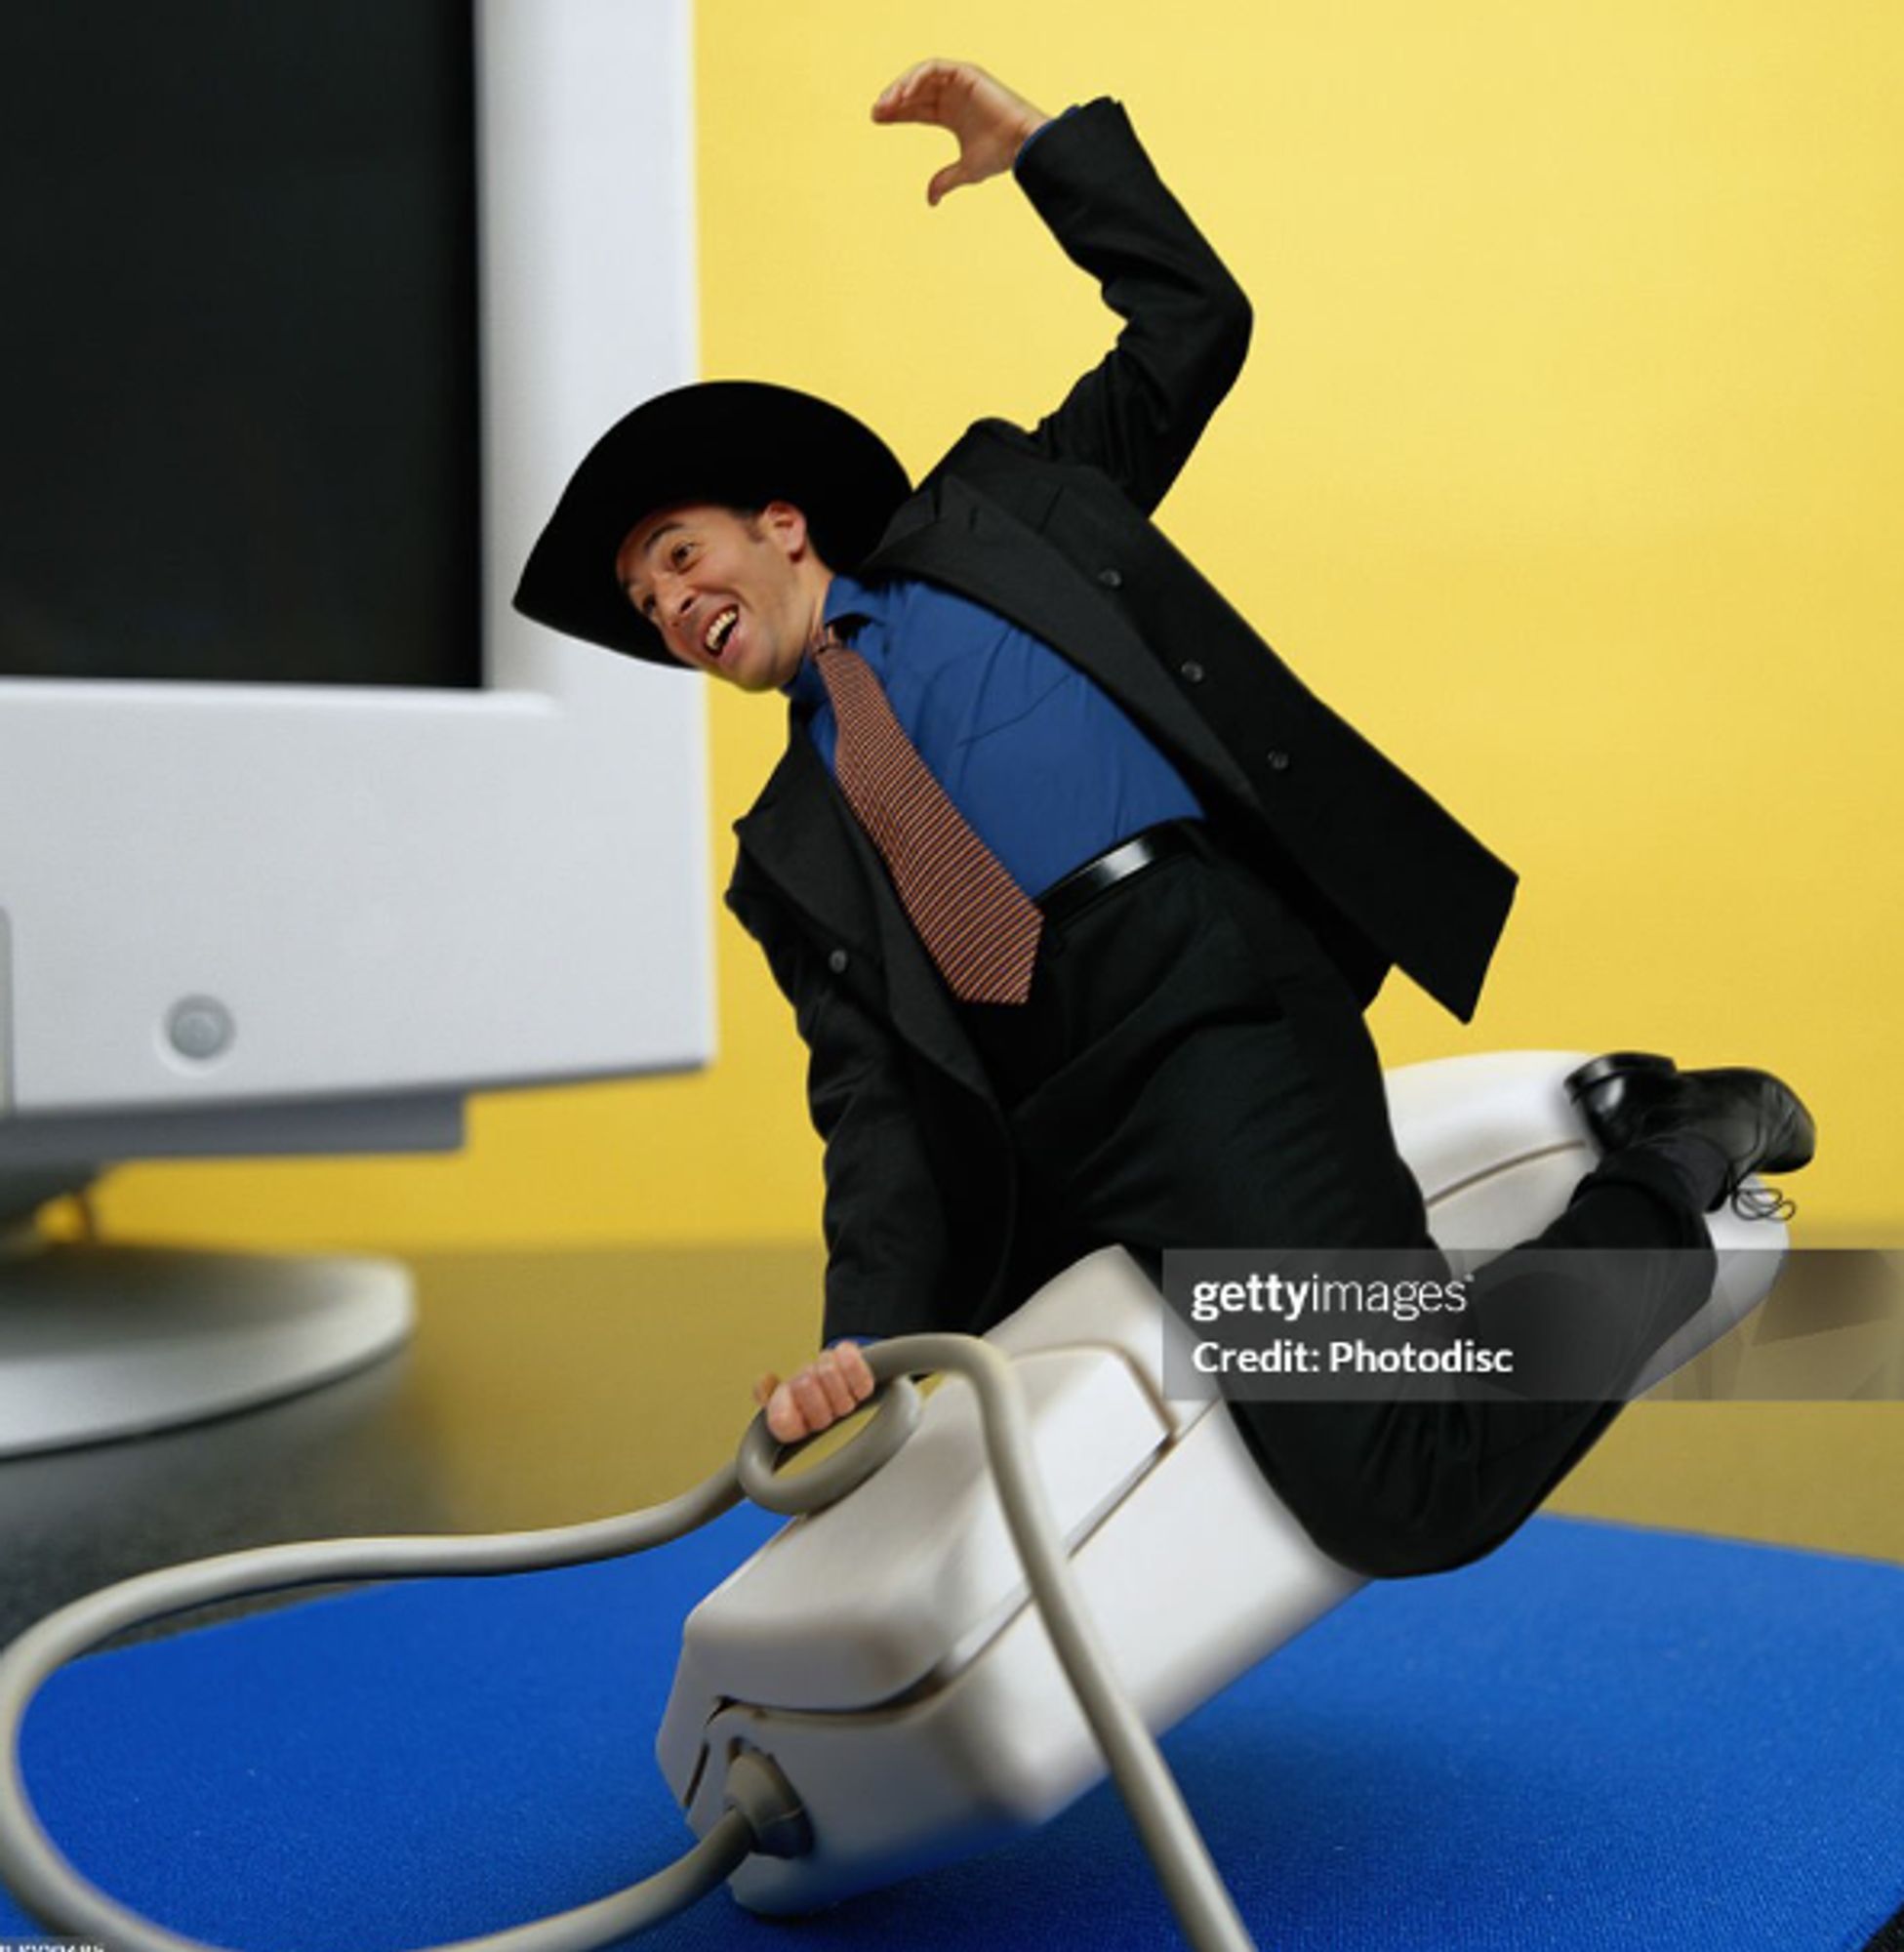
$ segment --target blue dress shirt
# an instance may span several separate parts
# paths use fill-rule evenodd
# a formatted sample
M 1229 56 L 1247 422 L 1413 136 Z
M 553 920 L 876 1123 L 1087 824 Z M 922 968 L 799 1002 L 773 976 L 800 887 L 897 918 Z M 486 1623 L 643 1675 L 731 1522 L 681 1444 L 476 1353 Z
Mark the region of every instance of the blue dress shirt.
M 908 578 L 866 584 L 835 574 L 824 607 L 824 618 L 866 661 L 881 682 L 897 718 L 940 786 L 1024 891 L 1034 897 L 1069 873 L 1145 828 L 1169 820 L 1200 817 L 1201 807 L 1177 771 L 1106 692 L 1036 637 L 989 608 L 945 589 Z M 808 659 L 786 688 L 829 768 L 834 765 L 837 730 L 822 677 Z

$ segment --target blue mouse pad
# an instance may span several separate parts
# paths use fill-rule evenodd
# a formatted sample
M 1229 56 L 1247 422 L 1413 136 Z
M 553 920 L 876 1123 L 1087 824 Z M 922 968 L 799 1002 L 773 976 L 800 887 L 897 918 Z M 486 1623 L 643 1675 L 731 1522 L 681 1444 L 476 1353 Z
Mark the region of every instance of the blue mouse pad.
M 1369 1588 L 1189 1719 L 1165 1749 L 1253 1934 L 1265 1948 L 1609 1952 L 1857 1952 L 1904 1899 L 1904 1569 L 1873 1563 L 1561 1520 L 1538 1520 L 1488 1561 L 1449 1575 Z M 746 1509 L 693 1538 L 637 1559 L 562 1572 L 354 1591 L 89 1658 L 54 1680 L 29 1717 L 22 1753 L 48 1826 L 87 1876 L 174 1930 L 230 1947 L 385 1952 L 489 1932 L 608 1894 L 671 1859 L 690 1842 L 651 1755 L 685 1611 L 775 1524 Z M 1175 1941 L 1173 1922 L 1114 1791 L 1105 1786 L 1040 1833 L 1001 1850 L 795 1923 L 754 1920 L 721 1891 L 645 1938 L 655 1947 L 1159 1946 Z M 43 1935 L 0 1897 L 0 1938 Z

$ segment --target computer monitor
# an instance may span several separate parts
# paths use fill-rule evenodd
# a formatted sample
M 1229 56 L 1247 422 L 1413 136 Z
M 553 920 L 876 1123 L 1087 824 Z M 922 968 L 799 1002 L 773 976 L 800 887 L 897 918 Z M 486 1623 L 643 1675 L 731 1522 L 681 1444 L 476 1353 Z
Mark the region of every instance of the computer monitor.
M 507 605 L 515 574 L 574 463 L 609 421 L 696 369 L 689 0 L 75 0 L 0 19 L 1 385 L 7 389 L 0 602 L 0 1455 L 231 1407 L 362 1361 L 403 1333 L 408 1296 L 400 1272 L 363 1261 L 335 1267 L 47 1247 L 31 1219 L 40 1202 L 129 1158 L 455 1148 L 467 1092 L 691 1068 L 713 1048 L 702 687 L 531 626 Z

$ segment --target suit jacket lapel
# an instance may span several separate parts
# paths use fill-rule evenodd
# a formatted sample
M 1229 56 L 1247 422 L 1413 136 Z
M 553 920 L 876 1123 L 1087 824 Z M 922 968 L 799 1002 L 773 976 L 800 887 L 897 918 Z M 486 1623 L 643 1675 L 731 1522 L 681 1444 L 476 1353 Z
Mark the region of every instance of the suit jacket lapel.
M 943 475 L 902 508 L 877 549 L 855 573 L 858 578 L 912 574 L 947 586 L 1001 613 L 1038 636 L 1090 675 L 1154 736 L 1195 761 L 1247 801 L 1254 795 L 1236 762 L 1181 693 L 1117 606 L 1078 572 L 1054 576 L 1054 565 L 1068 560 L 993 500 L 956 475 Z
M 791 728 L 787 749 L 749 811 L 735 823 L 735 831 L 749 857 L 826 936 L 861 953 L 871 952 L 879 940 L 870 887 L 864 874 L 841 874 L 842 849 L 853 855 L 859 827 L 832 783 L 810 738 L 797 724 Z
M 748 858 L 804 916 L 818 939 L 858 958 L 858 970 L 847 986 L 880 1009 L 902 1037 L 923 1056 L 983 1097 L 991 1097 L 991 1085 L 959 1026 L 943 983 L 897 898 L 883 865 L 803 728 L 793 727 L 786 752 L 751 809 L 735 826 Z M 881 994 L 868 996 L 870 981 Z

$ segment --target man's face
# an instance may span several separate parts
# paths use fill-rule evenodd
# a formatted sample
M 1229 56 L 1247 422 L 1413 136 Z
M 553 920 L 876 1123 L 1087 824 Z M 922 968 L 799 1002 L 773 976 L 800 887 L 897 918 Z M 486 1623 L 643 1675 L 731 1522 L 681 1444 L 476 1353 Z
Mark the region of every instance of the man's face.
M 754 517 L 716 505 L 691 504 L 655 511 L 631 528 L 618 553 L 615 569 L 629 601 L 653 624 L 670 654 L 681 662 L 750 692 L 773 690 L 791 680 L 819 626 L 829 574 L 812 552 L 802 513 L 786 503 L 771 503 Z

